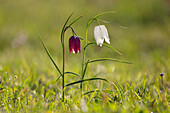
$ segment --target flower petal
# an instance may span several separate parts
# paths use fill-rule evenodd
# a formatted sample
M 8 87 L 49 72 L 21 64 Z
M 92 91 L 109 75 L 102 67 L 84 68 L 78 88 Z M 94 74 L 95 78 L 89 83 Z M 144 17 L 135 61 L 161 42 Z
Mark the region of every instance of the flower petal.
M 74 54 L 76 52 L 75 47 L 76 49 L 75 45 L 76 47 L 75 42 L 76 44 L 75 39 L 73 35 L 71 38 L 70 36 L 69 43 L 69 51 L 71 54 L 72 50 Z
M 110 40 L 107 29 L 106 28 L 104 25 L 100 25 L 101 30 L 102 32 L 102 36 L 108 44 L 110 44 Z
M 80 53 L 81 51 L 81 47 L 80 40 L 77 36 L 75 40 L 76 44 L 75 42 L 76 46 L 76 54 L 77 52 Z
M 97 45 L 101 45 L 100 46 L 102 45 L 104 41 L 104 37 L 102 37 L 102 31 L 100 26 L 95 26 L 94 31 L 94 35 Z

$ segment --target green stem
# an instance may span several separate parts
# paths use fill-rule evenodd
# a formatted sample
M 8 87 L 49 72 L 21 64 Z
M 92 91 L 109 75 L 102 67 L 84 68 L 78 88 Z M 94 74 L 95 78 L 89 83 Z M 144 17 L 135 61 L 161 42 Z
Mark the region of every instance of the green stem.
M 85 52 L 86 53 L 84 49 L 83 48 L 83 53 L 82 66 L 82 75 L 83 75 L 84 69 L 85 56 Z M 87 42 L 87 36 L 88 28 L 88 24 L 87 24 L 85 33 L 85 37 L 84 48 L 86 46 Z M 82 87 L 83 83 L 82 81 L 80 85 L 81 93 L 82 95 Z M 82 79 L 83 81 L 83 78 Z M 82 76 L 82 77 L 83 77 L 83 76 Z
M 65 86 L 64 81 L 65 67 L 65 50 L 64 39 L 64 35 L 67 29 L 70 28 L 72 30 L 73 36 L 75 33 L 72 27 L 68 26 L 66 27 L 65 28 L 62 35 L 62 39 L 63 51 L 63 72 L 62 76 L 63 74 L 62 79 L 62 87 L 63 95 L 62 93 L 63 103 L 64 101 L 64 92 L 65 94 L 64 89 L 64 84 Z
M 85 39 L 84 48 L 87 44 L 87 40 L 88 28 L 92 21 L 96 19 L 93 18 L 89 20 L 86 26 L 85 35 Z M 84 79 L 83 72 L 84 74 L 84 67 L 85 57 L 86 51 L 87 50 L 83 49 L 83 53 L 82 66 L 82 81 Z M 80 85 L 81 94 L 82 96 L 82 92 L 83 82 L 81 82 Z
M 82 75 L 83 73 L 84 68 L 85 56 L 85 50 L 83 48 L 83 54 L 82 67 Z M 84 43 L 85 41 L 84 46 L 85 47 L 87 43 L 87 37 L 88 27 L 86 27 L 85 36 L 85 40 Z
M 62 79 L 62 91 L 63 95 L 62 93 L 63 103 L 64 101 L 64 80 L 65 66 L 65 52 L 64 39 L 64 34 L 66 29 L 65 29 L 62 36 L 62 40 L 63 50 L 63 72 L 62 76 L 63 74 Z

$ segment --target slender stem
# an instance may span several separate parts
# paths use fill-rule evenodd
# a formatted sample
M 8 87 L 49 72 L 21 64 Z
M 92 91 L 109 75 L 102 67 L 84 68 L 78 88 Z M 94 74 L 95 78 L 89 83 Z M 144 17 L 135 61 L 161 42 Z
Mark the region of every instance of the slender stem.
M 85 50 L 83 48 L 83 54 L 82 67 L 82 75 L 83 73 L 84 68 L 85 56 Z M 86 26 L 85 36 L 85 40 L 84 47 L 86 46 L 87 42 L 87 32 L 88 30 Z
M 62 79 L 62 87 L 63 95 L 62 93 L 63 101 L 64 103 L 64 92 L 65 94 L 64 89 L 64 85 L 65 87 L 64 81 L 65 67 L 65 50 L 64 39 L 64 35 L 67 29 L 70 28 L 72 30 L 73 36 L 75 33 L 72 27 L 69 26 L 65 27 L 65 28 L 62 35 L 62 39 L 63 51 L 63 72 L 62 76 L 63 74 Z
M 62 38 L 63 42 L 62 41 L 63 45 L 63 70 L 62 83 L 62 87 L 63 95 L 62 93 L 63 101 L 64 103 L 64 75 L 65 69 L 64 71 L 65 67 L 65 49 L 64 42 L 64 38 L 65 29 L 62 36 L 63 36 Z
M 84 78 L 83 79 L 84 68 L 85 56 L 86 50 L 83 49 L 83 53 L 82 66 L 82 81 Z M 88 29 L 88 25 L 91 20 L 92 19 L 90 19 L 86 27 L 85 34 L 85 39 L 84 48 L 86 46 L 87 42 L 87 37 Z M 82 94 L 82 90 L 83 82 L 81 82 L 80 84 L 81 96 Z
M 85 35 L 85 39 L 84 48 L 87 44 L 87 38 L 88 28 L 90 24 L 93 20 L 94 19 L 90 19 L 87 24 L 86 26 Z M 83 54 L 82 67 L 82 73 L 83 75 L 84 66 L 85 58 L 85 54 L 86 52 L 83 48 Z

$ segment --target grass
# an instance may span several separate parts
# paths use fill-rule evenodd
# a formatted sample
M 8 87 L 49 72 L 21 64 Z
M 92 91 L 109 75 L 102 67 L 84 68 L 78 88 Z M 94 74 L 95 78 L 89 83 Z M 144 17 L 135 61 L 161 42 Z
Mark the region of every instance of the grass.
M 169 38 L 170 34 L 169 8 L 168 3 L 160 0 L 150 0 L 149 4 L 147 0 L 136 2 L 123 0 L 121 1 L 110 1 L 106 3 L 101 0 L 97 2 L 76 1 L 76 3 L 69 2 L 43 1 L 32 1 L 22 0 L 15 2 L 8 0 L 0 3 L 0 88 L 0 112 L 150 112 L 161 112 L 166 113 L 170 112 L 169 102 L 170 104 L 170 69 L 169 65 L 170 61 L 170 42 Z M 105 20 L 128 27 L 128 29 L 121 29 L 118 27 L 103 23 L 108 29 L 111 40 L 111 46 L 115 48 L 123 54 L 121 56 L 104 46 L 102 48 L 98 47 L 93 44 L 88 48 L 87 57 L 91 59 L 110 57 L 109 58 L 119 59 L 133 62 L 133 64 L 124 64 L 116 62 L 112 62 L 108 61 L 104 62 L 89 63 L 88 67 L 87 67 L 85 79 L 95 77 L 100 78 L 104 78 L 110 83 L 101 80 L 86 82 L 83 83 L 83 99 L 80 95 L 79 84 L 75 84 L 65 88 L 65 103 L 62 102 L 62 96 L 61 79 L 55 82 L 60 75 L 51 62 L 45 52 L 36 32 L 40 32 L 47 47 L 59 68 L 62 69 L 62 46 L 60 43 L 60 33 L 65 20 L 74 10 L 79 9 L 73 16 L 74 19 L 84 13 L 84 8 L 88 10 L 88 13 L 82 19 L 72 26 L 80 37 L 84 38 L 85 28 L 88 19 L 99 13 L 109 10 L 113 10 L 118 13 L 113 14 L 109 14 L 100 18 Z M 81 75 L 81 60 L 82 54 L 69 54 L 68 45 L 68 38 L 65 39 L 66 54 L 66 62 L 65 69 L 68 73 L 65 76 L 65 82 L 68 84 L 80 79 L 80 77 L 70 73 L 69 72 L 71 71 Z M 92 42 L 94 42 L 93 33 L 94 26 L 98 24 L 93 23 L 89 29 L 88 34 L 88 39 Z M 65 36 L 66 37 L 70 37 L 71 33 L 68 31 Z M 163 79 L 163 83 L 160 75 L 158 75 L 163 72 L 164 74 Z M 148 5 L 152 3 L 152 7 Z M 145 9 L 142 8 L 146 5 Z

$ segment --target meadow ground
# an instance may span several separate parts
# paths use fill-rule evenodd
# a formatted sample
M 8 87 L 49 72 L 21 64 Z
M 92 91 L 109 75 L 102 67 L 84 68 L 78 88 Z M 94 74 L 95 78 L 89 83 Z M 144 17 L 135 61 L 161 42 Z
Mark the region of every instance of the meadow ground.
M 170 112 L 170 65 L 170 4 L 169 0 L 142 0 L 138 1 L 128 0 L 117 1 L 111 0 L 81 0 L 62 0 L 64 1 L 54 0 L 49 1 L 41 0 L 20 0 L 16 1 L 6 0 L 0 0 L 0 112 L 97 112 L 147 112 L 161 112 L 166 113 Z M 71 19 L 72 20 L 87 12 L 86 15 L 72 26 L 80 38 L 84 38 L 86 25 L 89 19 L 100 13 L 107 11 L 115 11 L 115 14 L 107 14 L 100 17 L 102 19 L 117 24 L 128 27 L 128 30 L 102 22 L 107 27 L 111 41 L 110 45 L 120 51 L 123 55 L 119 55 L 110 49 L 94 45 L 88 46 L 86 58 L 94 59 L 99 58 L 113 58 L 133 62 L 133 64 L 125 64 L 111 61 L 93 63 L 88 66 L 85 78 L 96 77 L 101 77 L 107 79 L 111 84 L 101 80 L 86 82 L 83 83 L 83 97 L 78 84 L 66 87 L 65 92 L 65 101 L 63 104 L 61 97 L 61 78 L 56 82 L 54 82 L 60 75 L 48 57 L 38 37 L 37 32 L 41 34 L 43 40 L 59 68 L 62 69 L 62 48 L 60 38 L 60 33 L 63 25 L 68 17 L 74 10 L 75 12 Z M 68 31 L 65 36 L 66 56 L 66 71 L 70 71 L 81 74 L 82 53 L 76 54 L 69 54 L 68 41 L 72 32 Z M 93 30 L 97 23 L 95 22 L 89 26 L 88 41 L 94 41 Z M 65 76 L 65 84 L 79 80 L 79 77 L 69 74 Z M 162 77 L 158 74 L 165 73 Z

